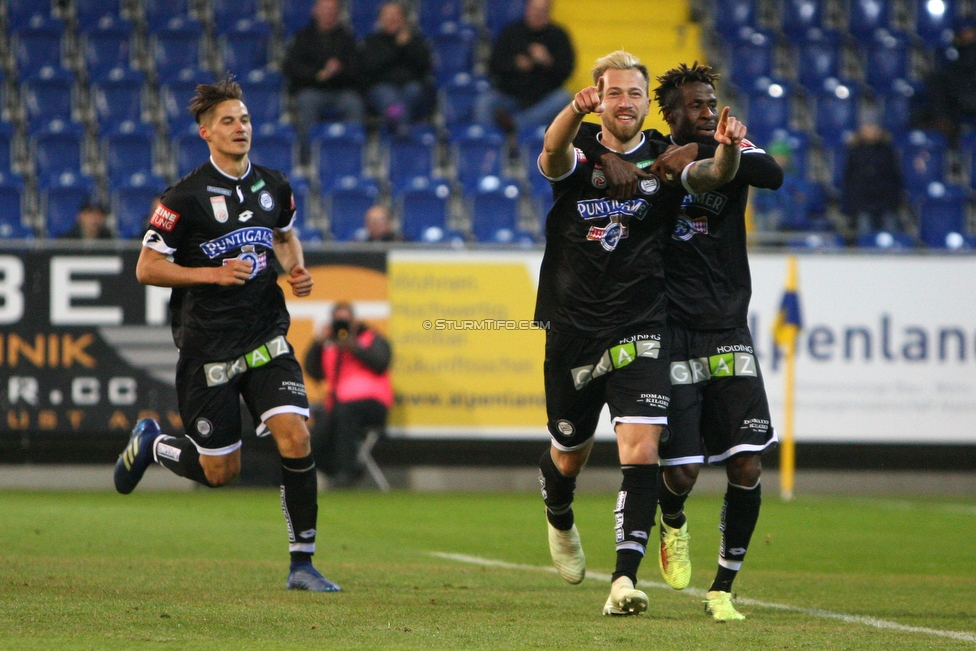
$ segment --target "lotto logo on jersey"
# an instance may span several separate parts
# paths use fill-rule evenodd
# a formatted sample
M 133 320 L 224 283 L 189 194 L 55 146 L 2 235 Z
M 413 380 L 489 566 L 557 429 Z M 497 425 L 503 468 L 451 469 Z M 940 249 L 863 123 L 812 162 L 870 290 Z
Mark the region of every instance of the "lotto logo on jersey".
M 150 219 L 150 223 L 161 230 L 171 232 L 175 227 L 180 217 L 180 214 L 171 210 L 160 203 L 157 206 Z

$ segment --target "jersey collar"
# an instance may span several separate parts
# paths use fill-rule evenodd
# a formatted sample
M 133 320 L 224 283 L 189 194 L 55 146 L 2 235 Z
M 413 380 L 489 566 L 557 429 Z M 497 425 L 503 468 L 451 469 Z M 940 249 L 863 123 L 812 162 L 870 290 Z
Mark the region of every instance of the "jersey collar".
M 622 155 L 627 155 L 631 154 L 636 151 L 645 144 L 646 137 L 643 131 L 640 133 L 641 137 L 639 143 L 634 147 L 630 150 L 625 152 L 618 152 L 608 147 L 606 148 L 615 153 L 622 153 Z M 597 141 L 602 144 L 602 131 L 596 133 Z
M 239 183 L 250 175 L 252 168 L 250 158 L 248 161 L 248 166 L 244 174 L 239 178 L 227 174 L 218 167 L 211 155 L 209 160 L 214 169 L 221 175 L 235 183 Z

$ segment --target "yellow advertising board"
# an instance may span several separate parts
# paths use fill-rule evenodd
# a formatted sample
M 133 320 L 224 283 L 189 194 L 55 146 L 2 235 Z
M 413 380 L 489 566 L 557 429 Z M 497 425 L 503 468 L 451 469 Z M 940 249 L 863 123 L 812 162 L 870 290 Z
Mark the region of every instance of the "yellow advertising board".
M 533 319 L 541 253 L 420 252 L 391 250 L 388 261 L 390 308 L 389 332 L 394 351 L 393 382 L 398 402 L 390 418 L 390 434 L 411 437 L 506 437 L 547 436 L 543 372 L 545 333 Z

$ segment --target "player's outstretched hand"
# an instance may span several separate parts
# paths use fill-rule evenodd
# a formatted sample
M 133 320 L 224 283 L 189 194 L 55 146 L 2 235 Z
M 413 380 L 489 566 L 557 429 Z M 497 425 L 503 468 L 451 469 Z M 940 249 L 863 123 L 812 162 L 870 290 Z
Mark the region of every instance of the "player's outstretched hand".
M 601 114 L 604 110 L 603 100 L 604 84 L 602 76 L 596 86 L 591 86 L 584 88 L 577 93 L 574 99 L 575 108 L 585 113 L 594 113 Z
M 715 130 L 714 137 L 718 143 L 728 145 L 738 145 L 746 135 L 746 126 L 733 117 L 729 115 L 729 107 L 725 106 L 722 111 Z
M 696 159 L 698 152 L 697 142 L 680 146 L 672 145 L 655 160 L 649 170 L 669 185 L 679 185 L 681 175 L 686 166 Z
M 309 296 L 314 282 L 310 274 L 307 269 L 300 265 L 296 265 L 291 271 L 290 275 L 286 280 L 292 287 L 292 291 L 295 296 L 300 297 Z
M 215 268 L 216 274 L 215 284 L 223 286 L 244 285 L 251 275 L 253 268 L 253 264 L 248 261 L 240 259 L 232 259 L 230 260 L 225 260 L 223 266 Z

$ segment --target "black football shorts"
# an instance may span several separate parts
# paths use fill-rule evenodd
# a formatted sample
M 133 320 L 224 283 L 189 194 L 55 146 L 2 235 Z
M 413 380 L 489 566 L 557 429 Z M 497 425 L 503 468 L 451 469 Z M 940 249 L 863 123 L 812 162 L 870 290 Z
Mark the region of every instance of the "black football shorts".
M 660 449 L 661 466 L 710 463 L 717 464 L 740 452 L 762 452 L 778 440 L 772 425 L 762 375 L 756 358 L 751 335 L 747 327 L 710 331 L 694 331 L 671 325 L 671 397 L 668 426 L 661 436 Z
M 577 450 L 587 445 L 593 436 L 604 404 L 608 404 L 612 422 L 666 425 L 670 390 L 668 374 L 669 337 L 664 326 L 627 336 L 603 339 L 582 338 L 547 330 L 544 371 L 548 427 L 555 448 L 566 451 Z
M 201 454 L 215 456 L 229 454 L 241 446 L 242 423 L 240 400 L 244 401 L 255 424 L 258 437 L 270 434 L 265 423 L 272 416 L 283 413 L 296 413 L 307 418 L 309 414 L 308 404 L 301 367 L 284 337 L 279 337 L 238 359 L 221 362 L 206 361 L 180 356 L 177 368 L 176 384 L 181 416 L 186 434 L 195 444 Z

